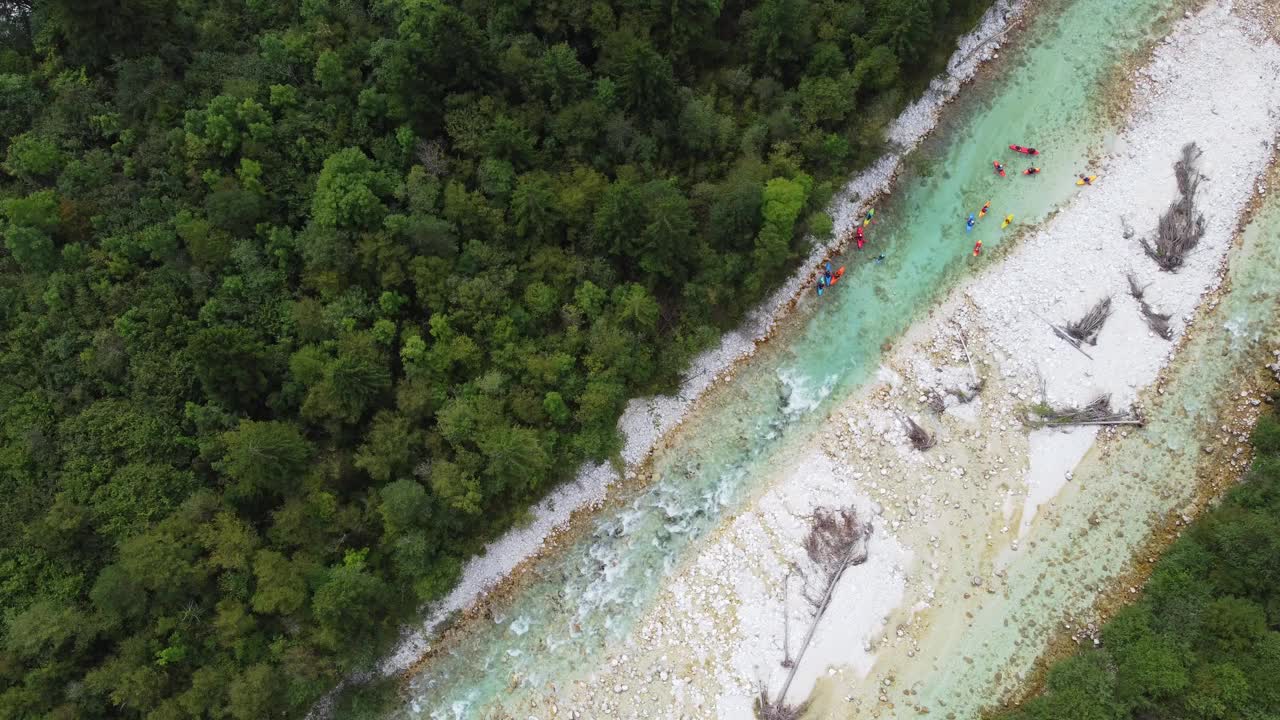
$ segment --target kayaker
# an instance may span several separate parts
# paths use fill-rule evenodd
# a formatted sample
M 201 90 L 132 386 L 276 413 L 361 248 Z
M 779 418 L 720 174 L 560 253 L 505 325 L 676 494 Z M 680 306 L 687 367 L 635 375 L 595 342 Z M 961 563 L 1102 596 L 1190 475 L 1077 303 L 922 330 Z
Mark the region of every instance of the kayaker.
M 975 257 L 979 256 L 981 251 L 982 245 L 982 241 L 978 240 L 975 244 L 973 250 L 973 254 Z
M 886 256 L 883 254 L 879 254 L 874 260 L 875 264 L 880 264 L 884 261 Z

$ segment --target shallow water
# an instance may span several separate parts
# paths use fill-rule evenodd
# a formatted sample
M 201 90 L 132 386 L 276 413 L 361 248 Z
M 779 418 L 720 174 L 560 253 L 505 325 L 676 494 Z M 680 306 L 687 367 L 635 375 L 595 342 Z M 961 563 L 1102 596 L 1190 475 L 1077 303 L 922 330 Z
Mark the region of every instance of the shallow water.
M 806 296 L 788 325 L 687 421 L 671 445 L 654 456 L 654 481 L 619 498 L 562 551 L 540 561 L 491 624 L 471 628 L 454 644 L 430 660 L 409 683 L 407 704 L 396 715 L 408 717 L 463 718 L 499 715 L 587 670 L 610 642 L 622 637 L 655 596 L 663 578 L 727 510 L 747 497 L 782 444 L 809 436 L 826 418 L 832 395 L 843 397 L 868 378 L 877 366 L 883 344 L 895 337 L 955 279 L 985 260 L 970 253 L 976 239 L 989 254 L 1025 223 L 1036 223 L 1078 190 L 1073 181 L 1089 151 L 1101 150 L 1110 129 L 1097 113 L 1106 72 L 1154 33 L 1153 22 L 1174 0 L 1078 0 L 1042 10 L 995 70 L 999 77 L 979 80 L 948 112 L 948 121 L 907 162 L 893 198 L 877 211 L 866 249 L 832 261 L 849 269 L 843 280 L 822 297 Z M 963 220 L 991 200 L 991 212 L 968 234 Z M 1043 154 L 1034 160 L 1005 149 L 1011 143 L 1037 146 Z M 999 179 L 992 170 L 992 159 L 1004 161 L 1009 177 Z M 1044 170 L 1036 177 L 1019 174 L 1032 160 Z M 1001 232 L 1001 218 L 1013 212 L 1016 223 Z M 870 260 L 880 252 L 888 257 L 879 265 Z
M 1148 415 L 1144 428 L 1113 441 L 1105 453 L 1092 452 L 1074 471 L 1072 481 L 1056 500 L 1055 522 L 1041 523 L 1020 551 L 1005 551 L 997 562 L 1007 578 L 1002 593 L 983 602 L 970 619 L 944 633 L 935 628 L 935 636 L 947 639 L 927 668 L 918 663 L 911 677 L 902 677 L 902 686 L 914 691 L 910 701 L 949 716 L 973 717 L 1017 684 L 1043 650 L 1043 642 L 1062 626 L 1051 627 L 1052 619 L 1089 613 L 1098 592 L 1120 573 L 1154 527 L 1193 498 L 1197 470 L 1208 444 L 1218 453 L 1229 453 L 1236 445 L 1216 446 L 1223 402 L 1233 399 L 1242 382 L 1256 371 L 1268 344 L 1280 340 L 1274 325 L 1280 311 L 1280 198 L 1274 194 L 1244 231 L 1241 246 L 1230 254 L 1228 276 L 1230 292 L 1196 324 L 1191 338 L 1177 356 L 1164 384 L 1164 395 Z

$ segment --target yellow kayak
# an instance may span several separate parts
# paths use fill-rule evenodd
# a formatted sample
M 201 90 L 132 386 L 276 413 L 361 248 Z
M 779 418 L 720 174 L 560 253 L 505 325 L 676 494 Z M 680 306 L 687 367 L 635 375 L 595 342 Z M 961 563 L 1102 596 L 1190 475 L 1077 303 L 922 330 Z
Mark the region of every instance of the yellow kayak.
M 1098 177 L 1097 175 L 1091 175 L 1093 176 L 1083 177 L 1077 178 L 1076 185 L 1080 186 L 1087 185 L 1092 185 L 1093 183 Z
M 1006 228 L 1014 219 L 1014 215 L 1012 214 L 1006 216 L 1002 224 L 1002 229 Z

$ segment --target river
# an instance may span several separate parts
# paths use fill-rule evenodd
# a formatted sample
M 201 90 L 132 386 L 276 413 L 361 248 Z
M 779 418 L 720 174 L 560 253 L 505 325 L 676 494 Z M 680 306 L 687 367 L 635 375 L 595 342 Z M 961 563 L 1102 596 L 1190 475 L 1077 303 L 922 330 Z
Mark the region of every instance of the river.
M 751 495 L 783 448 L 811 436 L 823 426 L 835 401 L 852 393 L 872 376 L 886 343 L 898 336 L 972 265 L 963 219 L 989 199 L 1016 219 L 1004 232 L 990 218 L 976 231 L 989 253 L 1030 225 L 1037 224 L 1078 190 L 1067 173 L 1003 183 L 990 171 L 993 157 L 1005 158 L 1012 176 L 1024 167 L 991 150 L 1011 143 L 1034 144 L 1051 160 L 1071 157 L 1085 171 L 1087 158 L 1106 152 L 1116 129 L 1107 110 L 1118 68 L 1167 29 L 1173 0 L 1074 0 L 1044 4 L 996 64 L 947 110 L 939 130 L 908 158 L 891 197 L 878 210 L 865 253 L 852 252 L 834 262 L 850 268 L 842 284 L 820 299 L 807 294 L 773 340 L 737 369 L 732 380 L 712 390 L 652 460 L 652 478 L 615 490 L 604 510 L 552 554 L 537 560 L 489 620 L 476 620 L 440 648 L 410 680 L 399 716 L 443 718 L 499 717 L 589 670 L 652 603 L 665 578 L 726 515 Z M 883 264 L 870 263 L 871 255 L 884 253 Z

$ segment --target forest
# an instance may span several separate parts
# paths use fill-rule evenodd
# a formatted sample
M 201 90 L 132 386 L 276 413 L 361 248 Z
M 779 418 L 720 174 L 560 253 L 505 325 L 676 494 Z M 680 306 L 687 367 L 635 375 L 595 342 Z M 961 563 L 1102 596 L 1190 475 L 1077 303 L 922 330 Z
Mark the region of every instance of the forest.
M 1012 711 L 996 715 L 993 720 L 1138 720 L 1146 718 L 1174 718 L 1263 720 L 1280 716 L 1280 547 L 1280 421 L 1274 409 L 1260 419 L 1253 435 L 1255 460 L 1243 483 L 1230 491 L 1221 504 L 1196 521 L 1157 564 L 1138 601 L 1117 614 L 1102 629 L 1100 647 L 1083 650 L 1053 665 L 1048 672 L 1045 692 Z
M 824 210 L 842 178 L 880 153 L 884 126 L 941 64 L 985 3 L 973 0 L 0 0 L 0 529 L 0 718 L 296 718 L 349 671 L 369 667 L 414 613 L 452 588 L 464 562 L 584 460 L 612 458 L 619 446 L 615 422 L 628 397 L 671 388 L 690 358 L 740 318 L 833 228 Z

